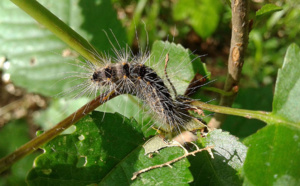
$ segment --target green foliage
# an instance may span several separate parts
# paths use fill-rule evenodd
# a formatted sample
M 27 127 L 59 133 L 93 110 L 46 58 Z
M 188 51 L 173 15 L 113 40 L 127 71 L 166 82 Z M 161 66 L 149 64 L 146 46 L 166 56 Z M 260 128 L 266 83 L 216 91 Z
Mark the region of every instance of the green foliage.
M 9 1 L 1 1 L 0 21 L 2 26 L 0 28 L 0 42 L 6 44 L 0 46 L 0 55 L 5 57 L 10 63 L 10 67 L 7 72 L 11 75 L 11 80 L 17 85 L 24 88 L 28 91 L 38 93 L 47 96 L 53 96 L 75 85 L 79 81 L 60 81 L 67 76 L 66 72 L 79 71 L 78 67 L 67 64 L 74 62 L 74 58 L 69 57 L 63 58 L 63 52 L 71 49 L 67 46 L 49 31 L 38 24 L 29 16 Z M 115 11 L 112 11 L 112 5 L 107 1 L 96 4 L 91 1 L 86 2 L 75 0 L 70 1 L 63 1 L 59 4 L 54 1 L 40 1 L 60 18 L 90 41 L 97 48 L 102 51 L 111 52 L 107 48 L 110 44 L 102 29 L 108 31 L 112 29 L 119 42 L 123 47 L 126 42 L 126 34 L 120 23 L 117 19 Z M 112 43 L 116 44 L 115 39 Z M 96 22 L 99 26 L 95 26 Z M 14 14 L 11 16 L 12 11 Z
M 220 15 L 222 6 L 221 2 L 217 0 L 180 0 L 174 5 L 173 12 L 173 16 L 175 20 L 187 20 L 187 23 L 191 25 L 197 33 L 200 36 L 205 39 L 213 34 L 217 27 L 220 19 Z
M 275 8 L 275 5 L 266 5 L 267 9 L 261 7 L 261 11 L 266 12 L 255 20 L 249 36 L 248 55 L 243 70 L 243 74 L 247 78 L 241 79 L 244 86 L 254 87 L 258 87 L 262 85 L 266 85 L 275 84 L 277 69 L 282 66 L 283 58 L 289 45 L 293 42 L 300 45 L 299 35 L 300 25 L 295 23 L 300 21 L 300 7 L 298 2 L 294 1 L 289 1 L 289 3 L 283 3 L 277 0 L 276 4 L 281 5 L 282 10 Z M 276 9 L 276 13 L 272 11 Z M 268 12 L 269 7 L 271 11 Z M 272 6 L 274 9 L 271 10 Z
M 209 78 L 209 73 L 206 68 L 206 65 L 196 56 L 191 53 L 188 49 L 184 49 L 180 44 L 168 43 L 170 42 L 155 41 L 152 47 L 151 54 L 152 58 L 149 63 L 149 66 L 153 66 L 160 77 L 164 77 L 165 58 L 168 53 L 169 56 L 168 69 L 167 69 L 169 73 L 173 83 L 176 84 L 176 89 L 179 95 L 183 95 L 189 84 L 194 77 L 196 73 L 198 73 Z
M 273 106 L 273 114 L 280 116 L 286 119 L 286 120 L 298 123 L 300 122 L 299 105 L 296 101 L 300 94 L 300 82 L 299 78 L 300 74 L 300 49 L 296 44 L 292 44 L 288 49 L 281 69 L 279 70 L 277 79 L 275 92 Z
M 1 138 L 0 143 L 0 157 L 3 157 L 11 153 L 17 148 L 24 144 L 25 143 L 30 139 L 29 135 L 29 131 L 26 122 L 22 120 L 17 120 L 7 123 L 2 129 L 1 127 L 0 134 Z M 12 167 L 9 171 L 2 173 L 0 181 L 0 186 L 15 185 L 26 185 L 25 180 L 24 178 L 27 176 L 27 172 L 32 168 L 34 159 L 38 154 L 37 152 L 26 157 L 15 164 Z
M 300 71 L 299 72 L 300 67 L 299 58 L 300 50 L 298 46 L 293 44 L 289 47 L 285 57 L 283 67 L 279 71 L 275 90 L 275 94 L 273 104 L 273 110 L 272 115 L 283 119 L 285 124 L 279 124 L 270 120 L 269 125 L 245 140 L 245 144 L 249 147 L 244 167 L 244 171 L 246 183 L 253 185 L 295 185 L 299 184 L 299 178 L 300 174 L 299 170 L 300 162 L 299 156 L 300 156 L 299 142 L 300 130 L 300 122 L 299 113 L 300 109 L 298 104 L 300 91 L 300 83 L 299 79 Z
M 240 90 L 235 102 L 232 107 L 237 108 L 241 108 L 251 110 L 255 110 L 272 111 L 273 92 L 272 88 L 273 89 L 271 85 L 267 86 L 258 88 L 249 88 Z M 254 133 L 259 129 L 265 126 L 265 123 L 261 121 L 254 120 L 250 120 L 246 118 L 235 116 L 228 116 L 225 121 L 222 127 L 223 130 L 230 131 L 231 134 L 236 136 L 240 138 L 244 138 Z
M 189 163 L 185 160 L 179 162 L 174 165 L 174 169 L 167 168 L 157 169 L 144 174 L 137 181 L 131 182 L 132 173 L 146 167 L 174 159 L 182 154 L 183 150 L 179 148 L 174 148 L 162 152 L 153 158 L 146 157 L 142 148 L 144 142 L 141 127 L 134 120 L 130 120 L 118 114 L 113 114 L 93 112 L 91 116 L 86 117 L 76 124 L 76 130 L 73 134 L 62 135 L 56 138 L 42 148 L 46 151 L 34 161 L 36 165 L 29 174 L 28 179 L 29 184 L 36 185 L 47 182 L 48 184 L 85 185 L 93 183 L 98 183 L 101 185 L 119 185 L 123 183 L 129 184 L 133 183 L 137 185 L 144 183 L 153 184 L 157 182 L 156 178 L 165 183 L 187 183 L 193 179 L 188 170 Z
M 52 35 L 47 29 L 41 29 L 39 25 L 31 17 L 27 15 L 9 1 L 1 1 L 1 13 L 0 20 L 1 24 L 0 31 L 0 42 L 6 44 L 0 46 L 0 54 L 8 59 L 10 63 L 10 67 L 7 72 L 11 75 L 11 79 L 15 84 L 26 88 L 30 92 L 37 92 L 49 96 L 53 96 L 57 90 L 62 90 L 64 86 L 69 86 L 61 83 L 56 84 L 55 89 L 51 86 L 55 82 L 56 82 L 63 77 L 63 72 L 67 71 L 71 71 L 75 68 L 67 68 L 66 64 L 62 63 L 60 54 L 62 50 L 66 48 L 66 45 L 57 38 Z M 60 6 L 56 6 L 56 13 L 62 13 L 65 11 L 59 11 Z M 22 29 L 22 33 L 18 31 Z M 51 68 L 55 66 L 55 69 Z M 46 84 L 49 86 L 44 86 Z
M 234 137 L 220 130 L 213 131 L 202 143 L 203 146 L 215 145 L 214 152 L 215 159 L 212 160 L 205 151 L 190 160 L 192 162 L 202 166 L 200 167 L 194 166 L 189 170 L 190 163 L 185 159 L 172 164 L 173 168 L 166 167 L 153 170 L 142 174 L 135 181 L 130 181 L 133 173 L 137 171 L 154 165 L 161 164 L 183 155 L 184 151 L 178 147 L 168 148 L 161 150 L 159 154 L 154 154 L 153 158 L 144 155 L 145 152 L 142 146 L 145 142 L 143 137 L 142 126 L 133 120 L 129 120 L 122 115 L 94 112 L 77 123 L 75 132 L 59 136 L 41 148 L 46 152 L 35 159 L 35 166 L 30 172 L 28 176 L 28 183 L 31 185 L 38 185 L 46 182 L 51 185 L 55 184 L 74 185 L 83 185 L 95 183 L 102 185 L 115 185 L 130 184 L 135 185 L 148 184 L 152 185 L 158 183 L 166 185 L 172 184 L 179 185 L 186 184 L 193 181 L 193 175 L 197 175 L 195 184 L 204 186 L 206 182 L 215 184 L 228 182 L 235 183 L 240 183 L 239 176 L 233 176 L 241 169 L 248 149 Z M 215 172 L 213 178 L 210 174 Z
M 13 166 L 10 171 L 1 176 L 0 185 L 23 185 L 28 170 L 32 168 L 27 178 L 30 185 L 48 184 L 79 185 L 95 184 L 104 185 L 153 185 L 157 184 L 172 185 L 298 185 L 300 161 L 299 139 L 300 133 L 299 103 L 300 87 L 299 80 L 300 48 L 294 44 L 288 47 L 292 41 L 300 45 L 299 29 L 300 8 L 297 3 L 279 6 L 268 4 L 256 11 L 256 18 L 250 35 L 248 55 L 245 62 L 241 84 L 241 89 L 234 105 L 237 108 L 270 111 L 272 99 L 272 84 L 275 80 L 278 68 L 282 66 L 278 73 L 272 112 L 266 123 L 240 118 L 229 117 L 222 128 L 243 139 L 243 143 L 228 133 L 217 129 L 196 143 L 200 146 L 214 145 L 214 160 L 205 152 L 198 153 L 195 157 L 189 157 L 173 164 L 173 168 L 166 167 L 153 170 L 142 174 L 134 181 L 130 180 L 134 172 L 147 167 L 163 163 L 183 155 L 183 150 L 178 147 L 165 148 L 151 158 L 145 156 L 142 146 L 146 139 L 155 132 L 149 129 L 154 120 L 152 116 L 136 97 L 129 95 L 123 95 L 111 100 L 100 108 L 104 113 L 95 111 L 77 123 L 68 134 L 60 135 L 42 147 L 45 152 L 34 160 L 35 167 L 31 166 L 35 155 L 28 156 Z M 73 0 L 60 2 L 48 1 L 40 1 L 56 15 L 87 39 L 100 51 L 113 55 L 108 38 L 101 29 L 106 31 L 114 46 L 123 48 L 127 42 L 137 45 L 134 40 L 136 27 L 141 34 L 139 46 L 147 45 L 146 33 L 148 34 L 151 48 L 151 58 L 147 64 L 153 68 L 164 78 L 164 63 L 167 52 L 169 54 L 168 73 L 178 92 L 182 94 L 196 73 L 209 77 L 210 73 L 201 61 L 180 45 L 154 40 L 165 38 L 177 23 L 179 32 L 177 39 L 181 40 L 184 46 L 191 44 L 201 48 L 200 54 L 208 53 L 206 62 L 215 76 L 224 73 L 224 51 L 229 48 L 228 29 L 231 9 L 223 7 L 222 2 L 205 0 L 197 1 L 179 0 L 171 6 L 168 1 L 155 0 L 150 2 L 141 0 L 136 5 L 134 1 L 86 1 Z M 0 4 L 0 57 L 5 57 L 10 63 L 10 69 L 4 69 L 3 73 L 10 74 L 11 80 L 14 84 L 32 92 L 47 96 L 54 96 L 79 82 L 70 80 L 58 81 L 67 76 L 66 72 L 79 71 L 78 67 L 66 63 L 78 64 L 75 60 L 78 56 L 73 53 L 67 57 L 63 57 L 63 51 L 71 50 L 66 45 L 7 0 L 2 0 Z M 8 123 L 0 132 L 0 156 L 3 157 L 28 141 L 27 132 L 24 121 L 18 120 Z M 52 99 L 49 108 L 36 114 L 35 121 L 44 131 L 81 105 L 68 105 L 64 99 Z M 193 30 L 198 34 L 191 43 L 187 43 Z M 126 32 L 122 25 L 130 25 Z M 136 11 L 131 11 L 133 6 L 139 7 Z M 282 67 L 283 56 L 285 52 L 284 63 Z M 218 82 L 226 78 L 220 77 Z M 140 24 L 143 20 L 146 25 Z
M 266 15 L 274 13 L 274 12 L 282 10 L 282 8 L 277 6 L 273 4 L 267 4 L 265 5 L 260 9 L 256 12 L 256 16 L 257 18 L 261 18 L 262 16 L 266 16 Z
M 242 185 L 242 180 L 239 176 L 246 156 L 247 151 L 247 147 L 243 144 L 239 142 L 237 138 L 231 135 L 227 132 L 223 132 L 219 129 L 210 133 L 204 141 L 203 145 L 214 145 L 215 147 L 213 151 L 214 153 L 214 159 L 211 159 L 207 153 L 203 153 L 199 154 L 195 157 L 188 157 L 191 164 L 190 169 L 194 177 L 194 182 L 191 183 L 191 185 Z

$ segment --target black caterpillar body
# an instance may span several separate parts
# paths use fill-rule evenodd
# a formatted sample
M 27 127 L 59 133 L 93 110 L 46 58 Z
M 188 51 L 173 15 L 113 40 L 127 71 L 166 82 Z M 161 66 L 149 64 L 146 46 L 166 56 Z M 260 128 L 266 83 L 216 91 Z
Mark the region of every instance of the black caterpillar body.
M 159 127 L 164 131 L 175 131 L 180 132 L 181 128 L 185 128 L 185 124 L 189 122 L 192 119 L 189 115 L 187 108 L 188 107 L 179 97 L 173 100 L 171 95 L 167 87 L 164 82 L 153 69 L 150 68 L 143 64 L 137 63 L 119 62 L 121 63 L 111 63 L 101 68 L 97 68 L 92 75 L 90 79 L 97 86 L 101 87 L 105 86 L 109 86 L 111 90 L 114 90 L 120 94 L 130 94 L 135 95 L 149 105 L 152 111 L 157 114 L 158 118 L 162 121 L 159 121 L 164 124 Z

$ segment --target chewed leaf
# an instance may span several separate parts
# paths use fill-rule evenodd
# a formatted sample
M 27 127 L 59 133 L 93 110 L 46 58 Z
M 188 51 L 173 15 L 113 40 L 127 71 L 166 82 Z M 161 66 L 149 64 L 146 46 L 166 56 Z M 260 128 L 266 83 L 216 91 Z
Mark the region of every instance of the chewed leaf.
M 222 132 L 222 130 L 218 129 L 219 130 L 215 130 L 209 134 L 206 140 L 206 146 L 214 145 L 215 146 L 214 150 L 216 155 L 217 154 L 223 157 L 222 158 L 226 159 L 227 164 L 233 168 L 234 169 L 239 171 L 241 170 L 245 160 L 247 151 L 247 147 L 242 143 L 238 141 L 238 138 L 229 134 L 228 132 Z
M 208 183 L 240 183 L 238 176 L 233 176 L 239 171 L 244 159 L 247 148 L 227 133 L 220 130 L 216 130 L 210 133 L 203 144 L 207 146 L 213 145 L 215 149 L 213 151 L 215 159 L 213 159 L 205 152 L 199 152 L 195 158 L 189 158 L 193 164 L 189 170 L 190 162 L 185 158 L 172 164 L 173 168 L 165 167 L 156 169 L 140 174 L 137 179 L 131 181 L 132 174 L 142 169 L 168 162 L 184 155 L 184 150 L 179 147 L 169 147 L 159 150 L 159 154 L 154 154 L 152 159 L 145 155 L 145 150 L 141 147 L 145 142 L 142 135 L 141 126 L 135 122 L 116 114 L 94 112 L 91 116 L 87 116 L 75 125 L 77 130 L 73 133 L 59 136 L 44 146 L 44 153 L 35 159 L 35 166 L 30 172 L 27 178 L 30 185 L 38 185 L 42 183 L 52 185 L 58 184 L 75 185 L 84 185 L 96 183 L 102 185 L 120 185 L 125 184 L 137 185 L 146 184 L 151 185 L 159 183 L 166 185 L 174 184 L 185 185 L 192 182 L 194 177 L 194 184 L 200 185 L 204 185 Z
M 142 135 L 141 126 L 135 122 L 116 114 L 94 112 L 91 116 L 87 116 L 76 124 L 76 131 L 71 134 L 63 135 L 59 136 L 47 144 L 43 148 L 45 152 L 35 160 L 35 166 L 30 172 L 28 176 L 28 183 L 32 185 L 45 184 L 53 185 L 57 184 L 78 185 L 85 185 L 95 183 L 102 185 L 121 185 L 125 183 L 139 185 L 144 183 L 154 184 L 158 182 L 167 184 L 174 183 L 179 183 L 186 184 L 192 181 L 192 176 L 188 168 L 189 164 L 187 159 L 175 163 L 173 169 L 167 168 L 169 167 L 154 170 L 143 174 L 137 179 L 133 181 L 129 181 L 133 173 L 141 169 L 171 160 L 182 155 L 184 151 L 180 148 L 174 147 L 162 150 L 160 154 L 152 158 L 145 156 L 142 146 L 145 142 Z
M 169 143 L 163 139 L 164 138 L 158 135 L 157 135 L 155 136 L 154 137 L 149 139 L 143 146 L 143 147 L 145 151 L 145 155 L 152 153 L 158 153 L 158 151 L 164 148 L 175 146 L 179 146 L 174 144 Z
M 200 153 L 195 157 L 190 157 L 191 166 L 190 170 L 191 170 L 194 177 L 193 185 L 240 185 L 242 182 L 238 174 L 240 174 L 242 167 L 244 163 L 247 151 L 247 147 L 240 142 L 239 142 L 237 138 L 231 135 L 227 132 L 224 132 L 220 129 L 210 132 L 207 136 L 201 143 L 205 146 L 215 146 L 212 150 L 215 159 L 211 159 L 210 155 L 206 152 Z

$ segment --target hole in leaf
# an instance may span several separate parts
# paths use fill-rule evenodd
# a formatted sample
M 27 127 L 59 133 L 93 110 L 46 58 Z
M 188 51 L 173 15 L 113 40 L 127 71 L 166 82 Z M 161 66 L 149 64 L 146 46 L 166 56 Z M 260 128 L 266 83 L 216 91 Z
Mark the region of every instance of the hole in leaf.
M 83 141 L 85 138 L 85 136 L 83 135 L 81 135 L 77 138 L 81 141 Z

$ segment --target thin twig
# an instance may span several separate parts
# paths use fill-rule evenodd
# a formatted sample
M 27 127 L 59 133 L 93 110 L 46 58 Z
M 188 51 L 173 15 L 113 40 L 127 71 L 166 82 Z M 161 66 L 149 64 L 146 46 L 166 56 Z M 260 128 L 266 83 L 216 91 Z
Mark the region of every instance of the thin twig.
M 17 161 L 36 150 L 42 145 L 48 142 L 57 136 L 65 130 L 85 116 L 87 114 L 95 109 L 102 104 L 118 95 L 113 91 L 109 93 L 104 95 L 101 95 L 88 103 L 59 123 L 52 128 L 38 136 L 22 146 L 18 149 L 4 158 L 0 159 L 0 173 L 7 169 Z
M 249 15 L 249 0 L 231 0 L 232 18 L 232 31 L 231 42 L 230 53 L 228 61 L 228 73 L 224 89 L 225 92 L 230 92 L 234 89 L 237 89 L 239 82 L 244 61 L 245 52 L 248 44 L 249 26 L 248 13 Z M 211 128 L 220 128 L 221 124 L 225 119 L 225 115 L 221 114 L 215 114 L 214 118 L 212 118 L 208 125 Z M 226 106 L 230 107 L 233 103 L 238 92 L 230 96 L 226 96 L 222 95 L 219 106 Z
M 133 172 L 133 177 L 130 179 L 132 180 L 136 179 L 138 175 L 151 170 L 153 169 L 160 168 L 166 166 L 170 167 L 171 168 L 172 168 L 171 164 L 176 162 L 186 157 L 191 155 L 195 156 L 196 153 L 206 150 L 208 151 L 212 158 L 214 158 L 211 152 L 211 149 L 215 147 L 213 146 L 209 146 L 207 147 L 206 147 L 202 149 L 198 149 L 192 152 L 186 154 L 182 156 L 167 162 L 163 164 L 152 166 L 141 170 L 134 173 Z

